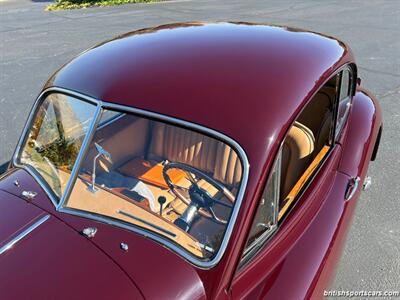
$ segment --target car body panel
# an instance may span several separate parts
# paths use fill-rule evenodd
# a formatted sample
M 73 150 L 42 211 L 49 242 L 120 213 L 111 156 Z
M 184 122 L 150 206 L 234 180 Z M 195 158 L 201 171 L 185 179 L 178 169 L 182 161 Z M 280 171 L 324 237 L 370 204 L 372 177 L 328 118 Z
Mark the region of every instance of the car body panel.
M 11 248 L 0 255 L 0 283 L 1 297 L 5 299 L 48 299 L 52 298 L 63 299 L 109 299 L 113 298 L 122 299 L 139 299 L 143 297 L 141 293 L 118 266 L 100 250 L 84 237 L 52 215 L 45 222 L 23 237 Z M 13 219 L 21 220 L 26 217 L 26 223 L 21 225 L 21 229 L 14 228 L 16 234 L 24 230 L 40 217 L 48 215 L 34 205 L 3 191 L 0 191 L 0 202 L 9 204 L 8 209 L 0 210 L 1 228 L 9 227 Z M 23 211 L 31 211 L 37 216 L 32 221 L 31 216 L 26 216 Z M 2 235 L 2 247 L 8 239 L 4 240 Z M 18 212 L 10 211 L 10 208 L 18 209 Z M 2 228 L 1 233 L 5 233 Z
M 38 208 L 32 205 L 30 205 L 18 198 L 10 194 L 0 190 L 0 211 L 5 221 L 1 223 L 0 230 L 0 247 L 5 244 L 17 235 L 19 234 L 22 229 L 26 227 L 39 217 L 43 212 Z M 6 218 L 3 216 L 12 216 L 12 218 Z
M 347 129 L 344 133 L 339 142 L 343 144 L 344 153 L 339 168 L 340 171 L 352 177 L 358 177 L 364 178 L 366 173 L 369 161 L 370 161 L 379 130 L 382 124 L 382 118 L 380 106 L 375 98 L 371 93 L 364 89 L 359 88 L 356 94 L 353 98 L 353 102 L 351 112 L 351 116 L 348 123 Z
M 171 299 L 203 299 L 205 294 L 202 282 L 197 273 L 195 268 L 169 249 L 153 241 L 142 236 L 123 229 L 87 219 L 55 211 L 54 207 L 41 188 L 25 170 L 21 169 L 16 169 L 12 172 L 0 182 L 0 190 L 3 189 L 17 196 L 25 189 L 34 191 L 39 194 L 32 200 L 32 204 L 28 204 L 24 201 L 18 201 L 36 209 L 39 214 L 43 211 L 36 207 L 39 207 L 66 223 L 77 232 L 81 232 L 84 228 L 93 227 L 97 228 L 98 232 L 90 241 L 94 244 L 112 259 L 114 263 L 124 270 L 131 280 L 137 284 L 147 299 L 157 299 L 159 295 L 159 291 L 162 290 L 165 297 Z M 126 243 L 129 247 L 128 251 L 121 250 L 121 243 Z M 18 187 L 12 184 L 16 179 L 21 186 Z M 149 261 L 151 261 L 151 268 L 149 268 Z M 175 282 L 179 282 L 178 287 Z
M 54 205 L 49 199 L 45 192 L 30 174 L 26 170 L 12 167 L 7 172 L 2 175 L 0 182 L 0 190 L 6 191 L 8 193 L 17 197 L 21 197 L 23 191 L 32 191 L 38 194 L 31 200 L 34 205 L 49 213 L 54 212 Z
M 140 288 L 146 299 L 159 299 L 161 290 L 164 299 L 205 299 L 205 293 L 202 281 L 196 272 L 196 268 L 168 248 L 161 245 L 150 239 L 130 231 L 91 220 L 65 214 L 59 214 L 62 219 L 77 230 L 88 227 L 96 227 L 98 230 L 95 237 L 90 240 L 95 244 L 114 260 L 116 264 L 123 268 L 130 277 Z M 121 243 L 127 244 L 129 248 L 126 252 L 121 247 Z
M 311 284 L 316 276 L 319 268 L 324 262 L 325 256 L 331 242 L 336 225 L 340 219 L 343 208 L 344 201 L 336 198 L 344 192 L 347 185 L 347 179 L 343 180 L 342 176 L 338 176 L 337 168 L 341 152 L 341 148 L 338 144 L 329 157 L 317 176 L 296 205 L 273 237 L 252 260 L 239 271 L 232 284 L 232 294 L 234 298 L 248 297 L 248 299 L 270 297 L 275 300 L 279 294 L 279 299 L 292 299 L 295 294 L 300 298 L 305 297 Z M 287 289 L 288 282 L 292 288 Z

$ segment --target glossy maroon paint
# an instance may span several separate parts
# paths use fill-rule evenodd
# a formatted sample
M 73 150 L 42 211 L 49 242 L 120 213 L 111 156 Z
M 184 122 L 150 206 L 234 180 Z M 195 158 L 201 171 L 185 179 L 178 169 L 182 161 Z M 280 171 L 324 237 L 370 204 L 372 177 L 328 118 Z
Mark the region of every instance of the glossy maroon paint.
M 57 212 L 45 193 L 25 170 L 11 170 L 0 182 L 0 190 L 19 197 L 22 189 L 12 184 L 17 177 L 23 188 L 37 191 L 38 195 L 31 203 L 21 202 L 33 209 L 26 210 L 26 220 L 21 209 L 21 219 L 9 224 L 9 233 L 44 211 L 52 215 L 51 220 L 33 236 L 17 247 L 7 257 L 0 257 L 1 270 L 11 270 L 18 266 L 15 276 L 24 276 L 18 271 L 27 265 L 36 272 L 43 263 L 43 276 L 31 276 L 28 290 L 19 291 L 25 297 L 37 286 L 47 295 L 60 295 L 57 290 L 69 285 L 96 298 L 109 297 L 110 289 L 122 293 L 111 298 L 144 296 L 149 299 L 166 298 L 214 298 L 266 297 L 288 299 L 292 297 L 322 297 L 320 292 L 326 285 L 338 255 L 356 201 L 344 202 L 344 193 L 350 175 L 364 177 L 381 121 L 379 105 L 365 92 L 359 91 L 355 97 L 348 124 L 341 138 L 320 172 L 274 236 L 254 259 L 239 270 L 238 265 L 258 200 L 280 144 L 289 128 L 310 97 L 328 77 L 346 63 L 355 63 L 351 52 L 345 44 L 333 38 L 306 31 L 282 27 L 246 24 L 210 24 L 193 23 L 169 25 L 133 32 L 91 49 L 64 66 L 48 82 L 45 87 L 57 86 L 91 96 L 98 99 L 148 110 L 190 121 L 219 131 L 233 138 L 245 149 L 250 165 L 249 179 L 241 209 L 228 246 L 220 263 L 212 269 L 203 270 L 191 265 L 174 252 L 138 234 L 90 220 Z M 94 239 L 88 240 L 78 233 L 84 228 L 94 225 L 100 230 Z M 66 272 L 66 279 L 45 287 L 47 277 L 53 275 L 56 269 L 60 272 Z M 81 270 L 83 266 L 77 265 L 82 259 L 85 265 L 81 273 L 72 279 L 71 269 Z M 10 298 L 17 287 L 9 282 L 6 290 Z M 130 247 L 127 253 L 119 248 L 119 242 L 126 242 Z M 33 252 L 43 259 L 26 262 Z M 74 295 L 67 291 L 60 298 L 70 298 Z M 83 284 L 87 278 L 96 288 Z M 7 224 L 10 217 L 4 216 L 0 221 Z M 44 256 L 49 256 L 52 264 L 46 263 Z M 108 275 L 108 286 L 104 282 L 104 274 Z
M 31 206 L 31 210 L 36 209 L 36 215 L 44 211 L 58 219 L 74 230 L 77 240 L 92 243 L 95 249 L 102 252 L 111 262 L 121 268 L 133 283 L 140 289 L 147 299 L 158 299 L 161 290 L 164 297 L 170 299 L 203 299 L 205 294 L 203 284 L 194 267 L 187 263 L 181 258 L 171 251 L 149 239 L 126 230 L 91 220 L 57 212 L 49 199 L 32 177 L 25 170 L 17 169 L 11 171 L 0 183 L 0 200 L 2 189 L 14 197 L 21 195 L 22 190 L 31 190 L 38 191 L 38 196 L 29 204 L 19 198 L 18 205 Z M 4 208 L 4 212 L 8 212 L 12 215 L 19 213 L 19 219 L 25 220 L 33 217 L 23 215 L 23 211 L 19 206 L 12 211 L 5 209 L 8 203 L 0 202 L 0 208 Z M 86 227 L 95 227 L 99 230 L 95 237 L 89 240 L 79 234 Z M 108 283 L 112 289 L 118 287 L 120 278 L 110 276 Z M 129 249 L 126 253 L 120 249 L 120 242 L 128 243 Z M 131 299 L 135 299 L 135 293 L 130 293 L 125 290 L 123 296 L 131 295 Z M 12 183 L 17 179 L 21 186 L 17 187 Z M 99 261 L 98 269 L 102 271 L 102 266 Z M 76 244 L 73 246 L 79 249 L 80 245 Z M 61 231 L 60 237 L 64 235 Z M 4 233 L 0 229 L 0 234 Z
M 366 172 L 368 166 L 365 162 L 370 160 L 372 153 L 373 147 L 371 147 L 376 141 L 379 129 L 382 123 L 381 109 L 375 97 L 373 97 L 367 90 L 359 88 L 353 100 L 352 111 L 352 116 L 349 121 L 349 124 L 346 131 L 340 141 L 343 145 L 344 149 L 344 154 L 339 169 L 350 176 L 358 176 L 362 177 Z
M 55 217 L 51 217 L 30 234 L 24 238 L 10 250 L 0 256 L 0 290 L 2 299 L 51 299 L 55 298 L 70 299 L 92 299 L 94 295 L 96 299 L 139 299 L 143 297 L 136 287 L 126 276 L 123 271 L 89 241 L 78 234 L 68 226 Z M 2 243 L 10 240 L 30 225 L 46 214 L 36 206 L 10 194 L 0 190 L 0 212 Z M 109 284 L 112 277 L 112 285 Z
M 341 64 L 353 60 L 350 50 L 341 42 L 333 38 L 302 30 L 283 27 L 227 23 L 207 24 L 195 23 L 168 25 L 126 34 L 89 50 L 67 64 L 50 79 L 46 86 L 57 86 L 80 92 L 98 99 L 157 112 L 215 129 L 233 138 L 245 149 L 253 172 L 255 166 L 262 166 L 268 156 L 273 145 L 279 143 L 291 120 L 303 106 L 315 86 Z
M 31 205 L 27 206 L 23 201 L 18 201 L 19 199 L 5 192 L 0 190 L 0 211 L 3 216 L 15 216 L 9 220 L 7 217 L 8 222 L 3 224 L 0 227 L 0 245 L 10 240 L 17 235 L 19 230 L 23 228 L 33 220 L 37 219 L 38 216 L 42 214 L 41 210 Z

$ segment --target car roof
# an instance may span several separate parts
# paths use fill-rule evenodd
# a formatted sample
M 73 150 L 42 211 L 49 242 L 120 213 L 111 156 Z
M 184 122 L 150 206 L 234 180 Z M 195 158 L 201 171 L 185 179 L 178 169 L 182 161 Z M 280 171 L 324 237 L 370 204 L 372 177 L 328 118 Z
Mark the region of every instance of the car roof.
M 65 65 L 52 76 L 45 87 L 57 86 L 75 91 L 101 100 L 155 112 L 199 124 L 216 130 L 234 139 L 240 144 L 247 154 L 250 164 L 259 164 L 266 161 L 267 155 L 273 148 L 278 146 L 288 128 L 316 88 L 343 64 L 354 61 L 351 52 L 343 42 L 331 37 L 304 30 L 277 26 L 243 23 L 202 23 L 194 22 L 165 25 L 136 31 L 122 35 L 88 50 Z

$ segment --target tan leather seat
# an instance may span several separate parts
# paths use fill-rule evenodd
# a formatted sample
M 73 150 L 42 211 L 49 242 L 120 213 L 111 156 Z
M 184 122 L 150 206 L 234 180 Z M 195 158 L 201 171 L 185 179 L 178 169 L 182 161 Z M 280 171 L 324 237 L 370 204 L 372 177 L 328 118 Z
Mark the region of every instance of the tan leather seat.
M 304 172 L 310 163 L 312 159 L 315 147 L 315 141 L 313 133 L 309 128 L 298 122 L 295 122 L 293 126 L 291 127 L 283 145 L 282 153 L 281 176 L 281 199 L 284 200 L 292 188 Z
M 333 117 L 333 105 L 334 101 L 335 89 L 328 87 L 323 87 L 314 97 L 310 102 L 305 108 L 301 114 L 298 119 L 299 122 L 309 128 L 313 132 L 315 139 L 315 153 L 318 153 L 327 142 L 329 138 L 330 129 Z
M 230 186 L 236 186 L 240 181 L 242 173 L 242 168 L 240 160 L 234 150 L 229 146 L 217 140 L 195 132 L 173 126 L 160 123 L 156 123 L 152 131 L 151 143 L 149 151 L 149 159 L 166 159 L 171 161 L 175 161 L 191 165 L 207 173 L 212 174 L 214 178 Z

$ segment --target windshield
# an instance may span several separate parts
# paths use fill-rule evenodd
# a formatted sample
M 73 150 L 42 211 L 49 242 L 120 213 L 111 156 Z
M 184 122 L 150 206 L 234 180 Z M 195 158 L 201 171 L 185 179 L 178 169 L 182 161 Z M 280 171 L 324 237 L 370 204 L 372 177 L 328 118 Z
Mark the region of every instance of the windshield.
M 63 211 L 75 212 L 102 221 L 134 230 L 166 240 L 183 249 L 191 255 L 206 261 L 211 260 L 218 252 L 222 243 L 235 206 L 243 175 L 243 164 L 236 151 L 227 144 L 211 136 L 189 129 L 130 113 L 103 109 L 98 124 L 94 129 L 92 141 L 85 147 L 85 156 L 81 159 L 77 176 L 67 199 L 63 200 L 62 207 Z M 42 103 L 35 116 L 18 158 L 19 163 L 33 167 L 42 177 L 57 197 L 61 198 L 80 150 L 83 140 L 89 129 L 95 114 L 95 105 L 59 94 L 51 94 Z
M 37 110 L 18 157 L 18 163 L 30 166 L 45 180 L 58 200 L 60 199 L 64 190 L 86 134 L 95 112 L 96 106 L 73 98 L 62 94 L 53 93 L 44 100 Z

